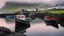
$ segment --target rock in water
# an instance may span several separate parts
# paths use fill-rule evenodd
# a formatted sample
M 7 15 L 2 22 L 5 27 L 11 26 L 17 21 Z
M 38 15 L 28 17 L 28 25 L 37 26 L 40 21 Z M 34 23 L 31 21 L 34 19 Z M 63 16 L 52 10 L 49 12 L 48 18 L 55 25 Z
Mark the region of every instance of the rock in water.
M 11 30 L 7 28 L 3 27 L 0 27 L 0 32 L 7 34 L 10 34 L 11 32 Z
M 0 32 L 0 36 L 6 36 L 6 34 L 2 32 Z

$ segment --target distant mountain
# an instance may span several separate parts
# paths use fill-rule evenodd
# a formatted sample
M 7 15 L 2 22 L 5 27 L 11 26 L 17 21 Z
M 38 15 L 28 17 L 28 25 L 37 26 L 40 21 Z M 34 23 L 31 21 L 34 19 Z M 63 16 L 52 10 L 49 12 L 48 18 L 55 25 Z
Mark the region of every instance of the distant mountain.
M 1 11 L 6 12 L 4 11 L 8 12 L 12 10 L 15 11 L 17 11 L 18 8 L 34 8 L 39 7 L 40 8 L 47 7 L 51 6 L 49 4 L 41 3 L 23 3 L 11 2 L 6 2 L 4 7 L 0 10 Z
M 17 8 L 33 8 L 33 7 L 37 7 L 40 3 L 17 3 L 17 2 L 6 2 L 5 5 L 0 11 L 6 12 L 5 11 L 11 10 L 11 9 L 17 9 Z M 4 11 L 3 10 L 4 10 Z
M 6 2 L 4 7 L 2 8 L 6 8 L 15 7 L 42 7 L 47 6 L 45 7 L 50 6 L 50 4 L 40 3 L 24 3 L 12 2 Z
M 15 7 L 21 7 L 19 6 L 24 7 L 28 7 L 31 6 L 29 7 L 36 6 L 37 6 L 41 3 L 23 3 L 11 2 L 6 2 L 4 7 L 3 8 Z

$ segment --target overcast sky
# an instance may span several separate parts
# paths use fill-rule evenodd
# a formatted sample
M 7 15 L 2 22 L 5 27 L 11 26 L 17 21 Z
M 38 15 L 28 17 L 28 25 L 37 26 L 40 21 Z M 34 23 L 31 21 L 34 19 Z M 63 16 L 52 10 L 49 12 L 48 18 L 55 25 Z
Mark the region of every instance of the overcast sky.
M 52 3 L 57 2 L 55 3 L 59 2 L 64 1 L 64 0 L 8 0 L 6 1 L 18 2 L 23 2 L 34 3 L 32 2 L 37 3 L 37 2 L 40 3 Z
M 0 0 L 0 8 L 5 5 L 5 2 L 16 2 L 27 3 L 43 3 L 52 4 L 63 3 L 64 3 L 64 0 Z
M 64 3 L 64 0 L 6 0 L 8 1 L 15 2 L 26 3 L 44 3 L 53 5 L 57 4 Z
M 33 3 L 51 3 L 57 1 L 55 0 L 9 0 L 7 1 L 18 2 L 22 2 Z

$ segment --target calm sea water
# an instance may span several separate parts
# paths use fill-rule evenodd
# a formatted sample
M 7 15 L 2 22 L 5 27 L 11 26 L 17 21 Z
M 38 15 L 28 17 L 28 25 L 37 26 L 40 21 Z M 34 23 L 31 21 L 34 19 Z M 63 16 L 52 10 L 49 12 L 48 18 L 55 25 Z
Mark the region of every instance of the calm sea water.
M 46 25 L 43 20 L 37 18 L 37 19 L 34 20 L 30 22 L 31 26 L 31 27 L 27 29 L 25 34 L 28 36 L 64 36 L 64 28 L 59 25 L 59 29 L 57 29 L 51 26 L 46 26 Z M 0 27 L 2 27 L 3 26 L 8 28 L 12 30 L 10 31 L 15 31 L 15 24 L 13 19 L 7 19 L 7 20 L 3 18 L 0 18 Z
M 27 29 L 26 35 L 29 36 L 64 36 L 64 28 L 59 25 L 59 29 L 55 28 L 51 26 L 46 26 L 46 25 L 43 20 L 39 19 L 37 19 L 31 22 L 31 27 Z
M 10 19 L 0 18 L 0 27 L 4 27 L 3 26 L 10 29 L 11 31 L 15 31 L 15 24 L 13 19 Z

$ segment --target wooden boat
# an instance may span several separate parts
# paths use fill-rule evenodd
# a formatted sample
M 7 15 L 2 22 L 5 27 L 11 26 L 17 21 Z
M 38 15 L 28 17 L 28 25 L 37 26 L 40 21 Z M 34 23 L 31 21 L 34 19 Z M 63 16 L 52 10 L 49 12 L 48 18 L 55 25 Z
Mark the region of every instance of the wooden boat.
M 26 20 L 26 19 L 25 15 L 16 15 L 15 21 L 16 25 L 15 31 L 18 32 L 24 30 L 25 30 L 30 27 L 30 20 Z
M 51 16 L 46 16 L 44 17 L 46 25 L 49 26 L 49 25 L 55 27 L 55 28 L 59 28 L 57 21 L 58 21 L 58 18 L 50 17 Z

